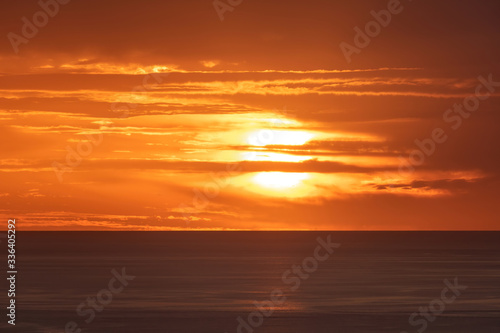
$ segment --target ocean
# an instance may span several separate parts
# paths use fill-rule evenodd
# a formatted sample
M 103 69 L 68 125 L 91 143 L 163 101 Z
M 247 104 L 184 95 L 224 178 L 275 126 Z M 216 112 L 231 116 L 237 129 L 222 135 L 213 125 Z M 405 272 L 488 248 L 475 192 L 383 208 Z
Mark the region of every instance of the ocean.
M 16 326 L 6 324 L 8 319 L 4 314 L 0 327 L 1 332 L 117 332 L 226 333 L 315 333 L 418 332 L 463 333 L 500 332 L 500 232 L 348 232 L 326 231 L 296 232 L 18 232 L 16 240 L 17 279 L 16 284 Z M 3 309 L 7 306 L 7 283 L 3 283 L 0 300 Z M 2 252 L 7 253 L 6 242 L 1 242 Z

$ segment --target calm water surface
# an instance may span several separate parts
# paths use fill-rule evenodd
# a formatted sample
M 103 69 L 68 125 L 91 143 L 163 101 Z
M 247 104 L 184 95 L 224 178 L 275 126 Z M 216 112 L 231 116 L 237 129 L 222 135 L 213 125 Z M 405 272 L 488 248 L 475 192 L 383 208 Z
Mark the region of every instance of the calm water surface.
M 459 284 L 467 286 L 466 290 L 426 327 L 426 332 L 489 332 L 500 332 L 500 233 L 490 232 L 19 232 L 17 239 L 18 280 L 17 285 L 17 324 L 15 328 L 5 325 L 6 319 L 0 324 L 0 331 L 35 332 L 65 332 L 66 322 L 74 321 L 83 332 L 154 332 L 211 333 L 238 332 L 238 317 L 246 319 L 256 308 L 254 303 L 269 301 L 273 290 L 281 290 L 286 298 L 261 325 L 239 329 L 239 333 L 260 332 L 264 333 L 397 332 L 416 332 L 422 325 L 411 326 L 408 320 L 411 314 L 441 296 L 445 279 L 458 278 Z M 283 273 L 314 254 L 318 236 L 325 240 L 328 235 L 341 246 L 302 281 L 296 290 L 292 290 L 293 284 L 282 279 Z M 79 315 L 76 311 L 78 306 L 108 286 L 112 269 L 121 270 L 136 277 L 100 311 L 94 310 L 95 318 L 88 324 L 89 315 Z M 3 296 L 0 300 L 5 310 L 7 297 Z M 2 242 L 2 251 L 6 251 L 5 242 Z

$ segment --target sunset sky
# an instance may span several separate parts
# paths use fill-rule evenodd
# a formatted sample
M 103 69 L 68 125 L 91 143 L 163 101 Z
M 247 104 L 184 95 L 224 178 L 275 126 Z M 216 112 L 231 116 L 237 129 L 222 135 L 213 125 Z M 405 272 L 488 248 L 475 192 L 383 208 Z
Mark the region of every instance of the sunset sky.
M 282 1 L 244 0 L 220 16 L 211 0 L 133 1 L 72 0 L 57 9 L 30 39 L 23 37 L 24 16 L 31 22 L 41 8 L 37 1 L 2 1 L 0 57 L 0 128 L 2 133 L 0 163 L 0 216 L 19 219 L 19 230 L 327 230 L 499 230 L 500 147 L 500 83 L 484 85 L 486 81 L 500 82 L 499 1 L 401 0 L 398 14 L 393 14 L 389 23 L 348 61 L 340 46 L 342 42 L 355 46 L 355 26 L 365 30 L 365 24 L 375 19 L 370 12 L 386 10 L 390 1 Z M 479 101 L 476 111 L 448 111 L 465 101 Z M 443 140 L 425 154 L 415 141 L 428 142 L 435 136 Z M 11 32 L 25 39 L 13 47 Z M 412 167 L 410 158 L 425 157 Z

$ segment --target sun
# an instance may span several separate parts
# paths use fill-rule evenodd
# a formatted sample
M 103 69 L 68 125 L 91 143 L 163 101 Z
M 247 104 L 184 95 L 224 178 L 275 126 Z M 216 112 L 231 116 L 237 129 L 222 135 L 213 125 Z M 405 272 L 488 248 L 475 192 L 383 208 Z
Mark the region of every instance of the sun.
M 247 143 L 254 146 L 281 145 L 302 145 L 311 140 L 314 136 L 314 134 L 306 131 L 286 130 L 263 129 L 252 132 L 248 135 L 247 139 Z
M 267 188 L 274 189 L 287 189 L 295 187 L 299 185 L 304 180 L 308 179 L 309 175 L 306 173 L 298 173 L 276 172 L 261 172 L 253 177 L 253 181 L 259 185 Z

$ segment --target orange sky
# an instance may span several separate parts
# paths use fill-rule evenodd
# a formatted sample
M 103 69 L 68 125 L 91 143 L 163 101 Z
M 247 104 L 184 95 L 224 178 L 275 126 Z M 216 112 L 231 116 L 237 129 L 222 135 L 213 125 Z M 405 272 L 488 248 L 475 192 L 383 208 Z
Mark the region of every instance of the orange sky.
M 500 173 L 499 126 L 500 65 L 498 13 L 500 6 L 497 1 L 401 1 L 401 11 L 348 62 L 339 46 L 343 42 L 354 45 L 355 29 L 374 19 L 369 12 L 387 9 L 389 1 L 245 1 L 224 13 L 222 22 L 211 1 L 115 1 L 73 0 L 62 6 L 35 35 L 12 47 L 12 33 L 22 37 L 23 16 L 31 20 L 41 8 L 36 1 L 11 1 L 4 5 L 0 14 L 3 39 L 0 46 L 0 127 L 2 132 L 0 166 L 0 216 L 19 219 L 20 230 L 182 230 L 186 229 L 409 230 L 498 230 Z

